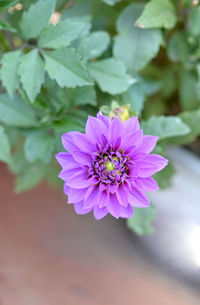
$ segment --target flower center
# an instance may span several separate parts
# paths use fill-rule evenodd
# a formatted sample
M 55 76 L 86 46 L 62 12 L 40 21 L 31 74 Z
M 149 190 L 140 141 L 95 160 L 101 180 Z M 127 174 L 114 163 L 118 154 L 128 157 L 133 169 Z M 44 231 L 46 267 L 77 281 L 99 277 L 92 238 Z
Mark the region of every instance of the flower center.
M 93 164 L 93 168 L 90 169 L 89 174 L 92 175 L 97 175 L 103 183 L 119 183 L 123 181 L 127 176 L 128 171 L 128 167 L 127 163 L 129 159 L 127 157 L 123 156 L 123 152 L 112 151 L 108 151 L 106 152 L 98 152 L 96 156 Z
M 107 162 L 106 164 L 105 162 L 105 167 L 109 172 L 114 170 L 115 168 L 114 164 L 111 162 Z

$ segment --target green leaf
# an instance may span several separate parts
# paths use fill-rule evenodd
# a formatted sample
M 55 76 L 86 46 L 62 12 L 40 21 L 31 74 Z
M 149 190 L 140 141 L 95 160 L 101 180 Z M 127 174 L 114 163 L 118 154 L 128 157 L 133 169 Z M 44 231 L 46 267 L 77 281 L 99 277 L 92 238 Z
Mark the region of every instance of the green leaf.
M 134 213 L 133 217 L 128 219 L 127 221 L 127 225 L 129 229 L 130 229 L 135 233 L 139 235 L 152 234 L 154 231 L 152 226 L 151 223 L 155 218 L 156 214 L 156 210 L 153 204 L 150 204 L 152 205 L 148 208 L 134 208 Z
M 108 33 L 104 31 L 99 31 L 91 33 L 90 36 L 84 37 L 80 42 L 77 50 L 80 55 L 84 58 L 86 59 L 90 59 L 98 57 L 107 49 L 110 42 L 110 37 Z
M 31 102 L 34 102 L 35 98 L 40 91 L 41 87 L 41 86 L 44 82 L 44 63 L 40 56 L 38 50 L 34 49 L 28 53 L 21 58 L 19 68 L 19 74 L 21 78 L 21 82 L 25 91 L 26 91 L 27 95 Z
M 75 53 L 74 49 L 68 48 L 63 49 L 59 49 L 54 51 L 47 52 L 43 52 L 45 60 L 45 69 L 48 73 L 51 79 L 55 79 L 60 87 L 64 87 L 73 88 L 79 86 L 84 86 L 91 85 L 92 83 L 89 78 L 88 73 L 81 60 L 79 54 Z
M 94 77 L 95 81 L 96 81 L 103 92 L 107 92 L 114 95 L 114 94 L 118 94 L 123 92 L 127 90 L 135 81 L 131 76 L 126 73 L 126 70 L 124 65 L 119 61 L 113 58 L 109 58 L 107 59 L 97 61 L 99 62 L 90 63 L 89 66 L 91 75 Z
M 19 1 L 17 0 L 0 0 L 0 9 L 3 8 L 7 8 L 11 6 L 13 6 Z
M 9 96 L 5 94 L 1 94 L 0 97 L 0 120 L 4 123 L 12 126 L 19 127 L 30 127 L 36 125 L 36 121 L 35 114 L 32 108 L 25 102 L 16 95 L 12 98 L 14 99 L 9 98 Z
M 182 112 L 179 116 L 183 122 L 189 126 L 190 130 L 190 131 L 187 135 L 179 137 L 174 139 L 174 142 L 180 144 L 187 144 L 193 141 L 196 137 L 200 135 L 200 109 L 197 110 L 184 112 Z
M 12 32 L 16 32 L 16 30 L 7 23 L 5 21 L 1 20 L 0 21 L 0 30 L 6 30 Z
M 45 163 L 49 163 L 52 157 L 52 155 L 54 148 L 54 139 L 48 132 L 41 130 L 36 130 L 28 133 L 26 137 L 24 147 L 24 151 L 26 159 L 30 162 L 34 162 L 38 160 L 40 160 Z
M 167 49 L 167 54 L 169 59 L 174 62 L 184 62 L 188 57 L 189 53 L 189 49 L 185 34 L 186 33 L 180 32 L 174 32 L 170 37 L 168 42 Z
M 88 23 L 85 22 L 80 20 L 73 20 L 73 17 L 72 19 L 68 19 L 64 21 L 60 22 L 55 26 L 50 24 L 50 25 L 41 32 L 40 37 L 38 43 L 39 47 L 54 48 L 59 48 L 68 46 L 74 40 L 80 37 L 82 33 L 86 32 L 85 31 L 88 27 Z
M 172 4 L 170 0 L 150 0 L 146 5 L 139 19 L 138 19 L 136 23 L 139 27 L 144 28 L 161 28 L 170 29 L 174 27 L 177 21 L 177 18 L 175 8 L 173 4 Z
M 189 133 L 190 132 L 190 128 L 184 123 L 182 121 L 179 117 L 167 116 L 168 117 L 162 116 L 156 117 L 152 116 L 148 121 L 143 121 L 141 125 L 142 130 L 143 128 L 144 133 L 149 135 L 158 136 L 160 140 L 181 135 L 184 135 Z
M 96 101 L 96 92 L 93 86 L 85 86 L 83 87 L 72 89 L 67 89 L 66 96 L 67 102 L 72 105 L 70 106 L 87 105 L 91 105 L 96 106 L 97 102 Z
M 78 112 L 77 109 L 76 111 L 72 111 L 63 118 L 60 120 L 54 122 L 53 124 L 53 128 L 57 131 L 63 133 L 63 132 L 76 131 L 84 132 L 85 128 L 86 121 L 88 117 L 88 113 L 82 110 Z
M 1 77 L 2 82 L 4 86 L 7 90 L 11 98 L 13 95 L 16 89 L 18 88 L 19 84 L 19 78 L 17 73 L 18 71 L 19 60 L 22 53 L 21 50 L 19 50 L 10 52 L 4 54 L 1 61 L 2 67 L 0 71 Z
M 7 135 L 6 135 L 2 126 L 0 126 L 0 160 L 8 163 L 10 162 L 11 155 L 10 154 L 10 146 Z
M 159 29 L 141 29 L 134 25 L 134 24 L 140 15 L 143 9 L 143 5 L 136 3 L 128 6 L 123 10 L 119 17 L 117 21 L 117 29 L 119 33 L 115 38 L 114 47 L 113 51 L 116 58 L 120 59 L 131 73 L 138 71 L 145 67 L 149 61 L 155 57 L 159 50 L 160 45 L 162 41 L 162 37 L 161 33 Z
M 20 172 L 16 179 L 15 184 L 15 191 L 18 192 L 26 191 L 34 187 L 43 179 L 45 171 L 45 167 L 44 164 L 37 162 L 38 163 L 28 164 L 27 164 L 25 168 Z
M 197 7 L 196 7 L 191 10 L 190 10 L 189 14 L 188 23 L 189 30 L 192 35 L 197 36 L 200 34 L 200 6 L 199 6 Z
M 121 1 L 122 0 L 104 0 L 102 1 L 111 6 L 112 6 Z
M 179 93 L 180 101 L 181 105 L 183 110 L 193 110 L 200 106 L 197 95 L 197 89 L 196 84 L 197 86 L 197 81 L 194 75 L 189 71 L 181 70 L 180 73 Z
M 122 98 L 122 100 L 124 104 L 128 104 L 130 105 L 132 110 L 139 114 L 142 112 L 144 104 L 146 97 L 155 93 L 159 90 L 160 86 L 161 85 L 157 82 L 145 80 L 140 77 L 135 78 L 138 80 L 137 82 L 130 87 L 127 91 L 123 93 Z
M 25 38 L 36 38 L 44 27 L 47 26 L 49 20 L 54 10 L 55 6 L 56 0 L 40 0 L 31 6 L 27 12 L 24 12 L 20 22 L 20 27 L 21 31 Z

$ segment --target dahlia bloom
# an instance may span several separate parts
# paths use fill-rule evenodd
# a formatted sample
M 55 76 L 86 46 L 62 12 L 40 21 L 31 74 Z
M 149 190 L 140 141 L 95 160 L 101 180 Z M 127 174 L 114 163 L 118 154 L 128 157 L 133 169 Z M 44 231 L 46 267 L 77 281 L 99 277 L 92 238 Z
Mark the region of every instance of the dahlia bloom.
M 139 122 L 137 117 L 133 117 L 123 122 L 117 116 L 112 120 L 108 117 L 98 113 L 97 118 L 89 116 L 87 121 L 85 134 L 78 132 L 70 132 L 63 134 L 62 139 L 63 146 L 68 152 L 61 152 L 56 155 L 57 160 L 63 168 L 59 176 L 64 182 L 64 192 L 68 197 L 68 203 L 73 203 L 76 214 L 86 214 L 93 211 L 95 219 L 100 219 L 109 213 L 116 218 L 130 218 L 133 214 L 133 207 L 142 208 L 150 207 L 149 201 L 144 192 L 157 190 L 158 186 L 155 180 L 150 176 L 164 168 L 168 162 L 164 157 L 156 154 L 149 154 L 155 146 L 158 138 L 150 135 L 143 135 L 143 131 L 140 128 Z

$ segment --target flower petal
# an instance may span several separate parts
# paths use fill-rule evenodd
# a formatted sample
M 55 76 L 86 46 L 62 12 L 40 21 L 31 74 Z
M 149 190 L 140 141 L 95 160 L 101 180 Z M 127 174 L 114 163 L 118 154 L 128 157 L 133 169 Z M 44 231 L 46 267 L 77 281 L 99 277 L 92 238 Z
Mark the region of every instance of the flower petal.
M 115 194 L 110 194 L 109 201 L 107 205 L 107 208 L 110 214 L 116 218 L 119 218 L 120 214 L 120 204 Z
M 126 189 L 125 191 L 125 189 L 122 183 L 121 183 L 116 192 L 116 194 L 117 198 L 121 205 L 125 206 L 126 208 L 128 205 L 128 193 Z
M 79 134 L 79 132 L 73 131 L 71 132 L 69 132 L 62 135 L 62 143 L 65 149 L 70 152 L 73 150 L 78 150 L 78 148 L 75 144 L 73 140 L 73 136 L 77 134 Z
M 144 159 L 135 162 L 139 169 L 139 176 L 142 177 L 148 177 L 154 174 L 162 169 L 168 164 L 168 160 L 163 157 L 159 155 L 153 154 L 149 155 Z
M 74 204 L 74 208 L 77 214 L 82 215 L 87 214 L 92 211 L 92 209 L 88 209 L 84 208 L 83 203 L 83 201 L 79 202 Z
M 91 139 L 92 143 L 95 143 L 100 142 L 100 140 L 101 134 L 102 134 L 106 135 L 108 131 L 104 123 L 96 118 L 89 116 L 86 125 L 86 134 L 90 141 Z
M 87 208 L 91 208 L 98 204 L 100 195 L 100 191 L 98 186 L 95 185 L 94 187 L 93 185 L 89 187 L 85 196 L 84 203 L 84 207 Z
M 81 170 L 72 176 L 70 178 L 67 182 L 67 185 L 70 187 L 77 189 L 82 189 L 90 186 L 92 183 L 91 179 L 88 179 L 85 171 L 86 170 L 80 169 Z
M 109 127 L 110 123 L 111 125 L 111 119 L 107 116 L 101 114 L 103 113 L 99 112 L 98 111 L 97 118 L 103 122 L 108 129 Z
M 91 165 L 92 161 L 92 158 L 90 154 L 88 153 L 76 150 L 77 151 L 73 150 L 72 153 L 73 158 L 79 163 L 82 165 Z
M 100 208 L 105 207 L 107 205 L 109 198 L 109 194 L 107 190 L 104 190 L 101 192 L 100 193 L 98 204 Z
M 131 132 L 135 132 L 140 129 L 140 126 L 139 121 L 137 117 L 133 117 L 127 120 L 122 124 L 124 124 L 125 134 L 127 134 Z
M 138 190 L 139 189 L 133 188 L 131 192 L 128 193 L 129 201 L 130 204 L 136 207 L 141 208 L 145 208 L 150 206 L 150 203 L 148 198 L 143 192 Z
M 130 204 L 126 207 L 122 206 L 120 206 L 120 217 L 125 218 L 129 218 L 133 216 L 133 212 L 134 212 L 133 208 Z
M 64 167 L 70 163 L 72 163 L 74 160 L 71 154 L 66 152 L 61 152 L 57 154 L 56 153 L 56 158 L 59 164 L 63 167 Z
M 98 220 L 102 219 L 104 217 L 108 214 L 108 211 L 106 207 L 100 208 L 99 206 L 95 206 L 93 211 L 94 217 Z
M 68 197 L 68 203 L 74 203 L 79 202 L 84 199 L 85 196 L 88 189 L 88 188 L 81 189 L 77 189 L 69 188 L 68 192 L 67 190 L 68 195 L 67 193 Z
M 85 152 L 92 152 L 96 151 L 96 147 L 95 146 L 93 142 L 92 144 L 91 140 L 90 142 L 86 135 L 78 132 L 76 132 L 73 136 L 73 141 L 78 148 L 82 151 Z
M 152 177 L 140 178 L 138 177 L 135 181 L 136 185 L 144 191 L 149 191 L 149 192 L 158 190 L 159 188 L 157 183 Z
M 141 144 L 138 148 L 138 150 L 144 153 L 150 153 L 154 148 L 155 147 L 158 140 L 158 137 L 149 135 L 145 135 L 144 137 L 143 135 L 143 140 Z

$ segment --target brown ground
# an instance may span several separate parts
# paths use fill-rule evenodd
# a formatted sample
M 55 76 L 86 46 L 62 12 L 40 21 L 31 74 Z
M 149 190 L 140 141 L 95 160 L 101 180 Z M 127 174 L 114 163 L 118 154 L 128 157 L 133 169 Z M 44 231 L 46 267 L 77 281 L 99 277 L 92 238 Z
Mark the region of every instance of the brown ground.
M 98 223 L 90 216 L 76 216 L 72 207 L 65 205 L 66 200 L 60 191 L 51 189 L 42 184 L 33 191 L 18 195 L 13 194 L 12 189 L 13 178 L 6 171 L 4 167 L 0 165 L 0 246 L 0 305 L 180 305 L 196 305 L 200 303 L 199 299 L 192 289 L 177 282 L 168 275 L 164 274 L 142 256 L 134 242 L 134 237 L 128 234 L 123 222 L 112 219 L 108 217 Z

